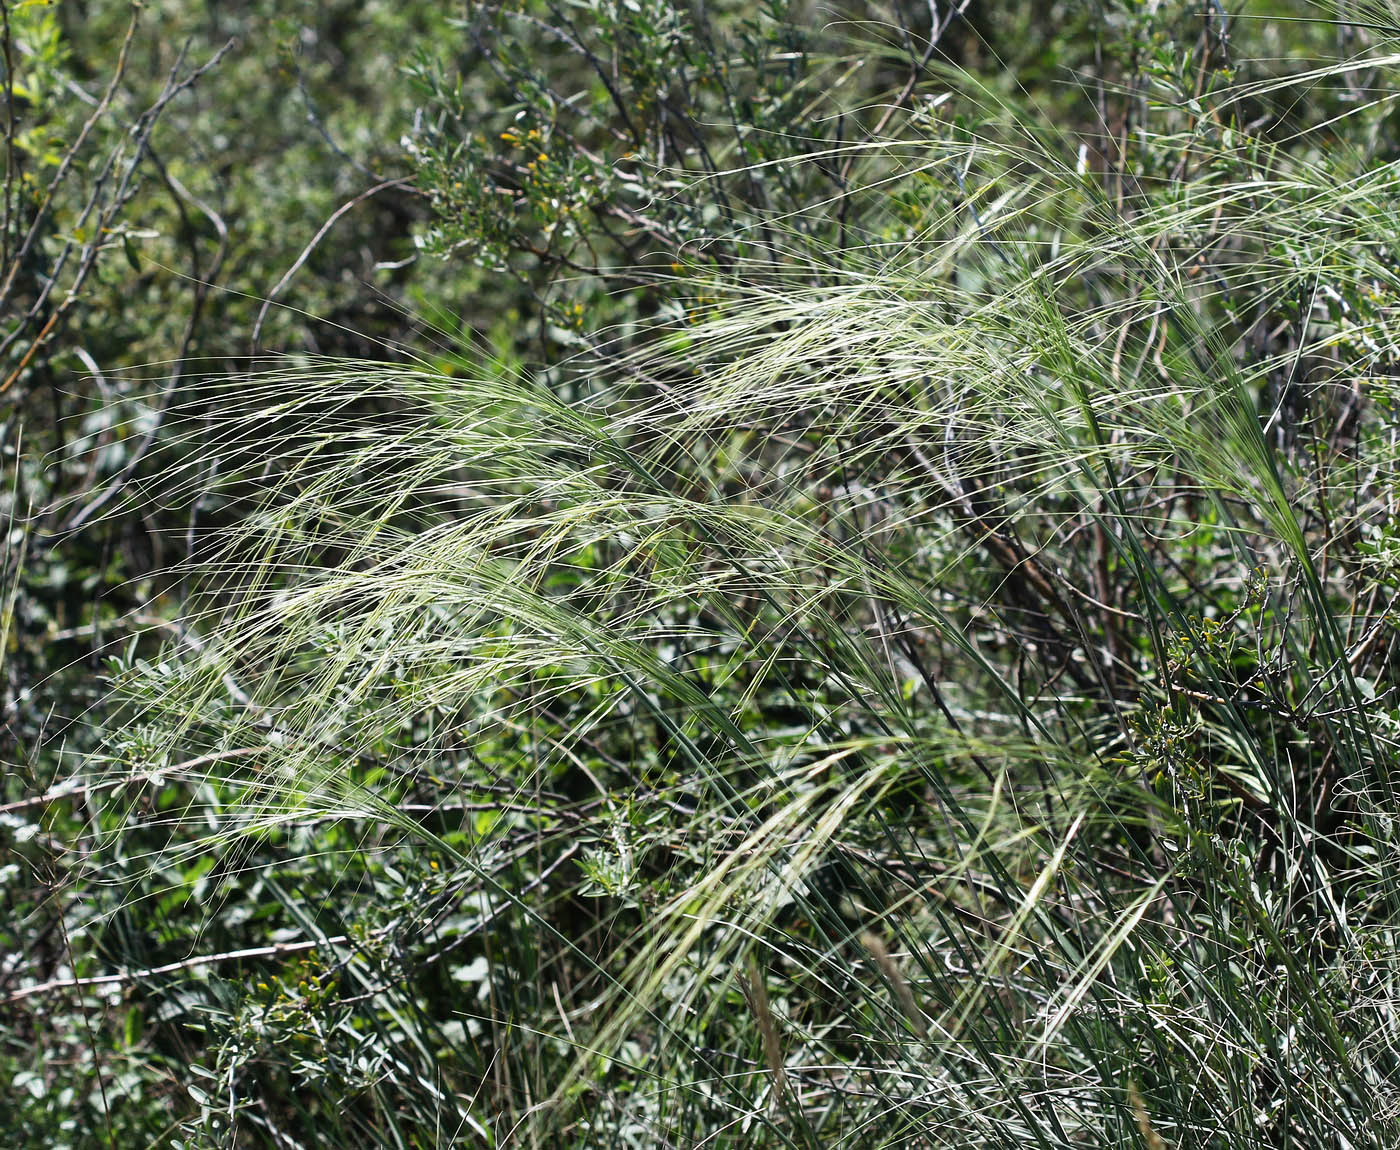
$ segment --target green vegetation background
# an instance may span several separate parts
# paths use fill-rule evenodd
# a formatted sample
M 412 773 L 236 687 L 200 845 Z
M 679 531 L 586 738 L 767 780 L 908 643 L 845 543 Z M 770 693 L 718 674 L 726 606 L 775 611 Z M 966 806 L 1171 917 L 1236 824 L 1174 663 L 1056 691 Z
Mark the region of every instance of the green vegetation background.
M 1395 866 L 1397 333 L 1400 13 L 1389 2 L 681 3 L 677 0 L 213 3 L 3 0 L 5 165 L 0 296 L 0 1135 L 16 1146 L 890 1146 L 1393 1147 L 1400 1139 L 1400 874 Z

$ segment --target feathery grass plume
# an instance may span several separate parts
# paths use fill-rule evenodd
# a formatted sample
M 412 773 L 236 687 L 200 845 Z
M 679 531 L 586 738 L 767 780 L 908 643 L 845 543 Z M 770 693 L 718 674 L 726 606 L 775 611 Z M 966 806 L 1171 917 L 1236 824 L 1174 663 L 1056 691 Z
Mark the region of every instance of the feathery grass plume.
M 1152 1128 L 1150 1117 L 1140 1091 L 1136 1084 L 1130 1080 L 1128 1084 L 1128 1095 L 1139 1129 L 1148 1150 L 1166 1150 L 1166 1145 L 1162 1138 Z
M 187 624 L 200 637 L 126 687 L 166 762 L 251 748 L 243 775 L 210 771 L 209 789 L 227 798 L 221 841 L 328 817 L 384 826 L 444 863 L 460 943 L 483 959 L 478 996 L 460 1007 L 383 989 L 383 1075 L 407 1096 L 430 1089 L 410 1071 L 448 1021 L 480 1029 L 465 1070 L 430 1100 L 448 1122 L 473 1122 L 488 1084 L 514 1129 L 559 1144 L 698 1144 L 742 1136 L 752 1145 L 1178 1145 L 1387 1147 L 1396 1141 L 1394 753 L 1391 647 L 1395 426 L 1379 376 L 1394 344 L 1393 296 L 1395 167 L 1254 137 L 1236 113 L 1284 82 L 1238 83 L 1140 128 L 1143 172 L 1110 195 L 1063 133 L 964 77 L 938 72 L 954 106 L 978 117 L 977 133 L 930 112 L 885 147 L 856 153 L 841 228 L 862 242 L 813 256 L 814 244 L 702 283 L 709 316 L 610 359 L 604 340 L 575 401 L 509 373 L 443 377 L 424 366 L 315 362 L 216 389 L 223 522 Z M 785 1104 L 754 1109 L 752 1079 L 766 1065 Z M 194 469 L 171 467 L 168 498 L 195 493 Z M 1356 61 L 1313 70 L 1300 83 L 1345 80 Z M 781 1050 L 768 992 L 783 986 Z M 1396 60 L 1376 53 L 1363 66 L 1388 76 Z
M 743 990 L 762 1036 L 764 1056 L 772 1076 L 774 1101 L 781 1099 L 789 1089 L 783 1059 L 781 1039 L 776 1020 L 773 1014 L 762 972 L 752 960 L 743 975 Z

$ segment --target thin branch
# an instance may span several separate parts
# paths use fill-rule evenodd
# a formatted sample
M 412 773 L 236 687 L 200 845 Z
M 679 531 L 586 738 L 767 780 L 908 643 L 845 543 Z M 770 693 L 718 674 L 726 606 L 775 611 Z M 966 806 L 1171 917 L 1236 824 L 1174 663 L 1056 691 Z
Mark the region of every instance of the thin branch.
M 252 332 L 251 343 L 255 353 L 259 348 L 260 335 L 269 309 L 296 273 L 305 263 L 319 244 L 343 215 L 354 207 L 382 191 L 394 187 L 411 187 L 411 178 L 401 177 L 381 182 L 359 194 L 336 209 L 320 228 L 287 271 L 268 293 L 261 306 Z
M 279 943 L 209 955 L 201 955 L 154 967 L 103 975 L 75 978 L 58 979 L 22 988 L 12 992 L 2 1001 L 6 1004 L 10 1004 L 35 996 L 70 989 L 87 989 L 106 986 L 122 986 L 168 974 L 243 959 L 277 957 L 350 942 L 350 936 L 338 935 L 322 939 L 288 943 Z

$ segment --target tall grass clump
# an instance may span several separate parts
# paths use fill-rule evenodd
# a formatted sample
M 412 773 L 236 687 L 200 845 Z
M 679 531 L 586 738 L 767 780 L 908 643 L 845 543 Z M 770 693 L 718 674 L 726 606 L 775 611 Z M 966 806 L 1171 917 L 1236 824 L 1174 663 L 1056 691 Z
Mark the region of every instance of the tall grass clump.
M 1392 1147 L 1400 1140 L 1395 651 L 1397 168 L 1384 149 L 1397 24 L 1377 6 L 1359 55 L 1285 69 L 1233 59 L 1207 33 L 1196 90 L 1173 97 L 1160 73 L 1119 94 L 1135 112 L 1122 139 L 1078 136 L 1048 110 L 929 59 L 915 98 L 871 144 L 800 162 L 845 165 L 840 202 L 790 204 L 752 224 L 782 238 L 743 260 L 679 267 L 674 308 L 642 335 L 600 332 L 559 381 L 483 356 L 453 375 L 419 364 L 293 361 L 206 390 L 152 497 L 201 508 L 211 528 L 192 571 L 184 642 L 120 672 L 129 743 L 111 768 L 129 779 L 182 771 L 192 800 L 162 821 L 206 830 L 170 840 L 250 867 L 331 824 L 354 829 L 322 849 L 373 854 L 382 912 L 348 925 L 286 897 L 321 966 L 299 991 L 228 989 L 207 1023 L 221 1043 L 198 1131 L 232 1145 L 336 1117 L 343 1145 L 502 1144 L 605 1146 Z M 303 1100 L 296 1111 L 273 1100 L 272 1075 Z

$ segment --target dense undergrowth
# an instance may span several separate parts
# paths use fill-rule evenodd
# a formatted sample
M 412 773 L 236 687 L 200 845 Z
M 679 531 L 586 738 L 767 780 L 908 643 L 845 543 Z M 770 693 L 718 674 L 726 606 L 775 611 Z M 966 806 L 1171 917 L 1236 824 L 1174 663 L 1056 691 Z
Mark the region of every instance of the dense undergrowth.
M 116 1119 L 157 1145 L 1393 1147 L 1400 1138 L 1395 650 L 1398 175 L 1391 104 L 1400 19 L 1386 5 L 1304 12 L 1145 4 L 1071 13 L 1052 83 L 1047 51 L 1004 62 L 951 10 L 879 42 L 868 27 L 815 36 L 808 13 L 702 17 L 669 4 L 594 8 L 595 25 L 530 8 L 476 12 L 473 42 L 514 96 L 496 139 L 466 127 L 469 88 L 422 59 L 414 74 L 438 113 L 411 142 L 420 186 L 438 212 L 423 250 L 471 255 L 533 306 L 543 352 L 508 334 L 356 360 L 300 355 L 184 385 L 121 505 L 190 528 L 157 643 L 136 641 L 109 664 L 111 693 L 86 719 L 97 735 L 49 794 L 12 801 L 19 865 L 62 865 L 84 891 L 93 945 L 81 970 L 29 970 L 10 1003 L 77 994 L 106 1134 Z M 560 102 L 556 51 L 589 59 L 597 82 Z M 54 1115 L 55 1072 L 25 1068 L 33 1124 Z M 176 1123 L 159 1129 L 138 1091 L 177 1101 Z M 124 1040 L 95 1053 L 120 1011 Z

